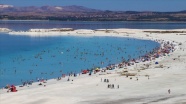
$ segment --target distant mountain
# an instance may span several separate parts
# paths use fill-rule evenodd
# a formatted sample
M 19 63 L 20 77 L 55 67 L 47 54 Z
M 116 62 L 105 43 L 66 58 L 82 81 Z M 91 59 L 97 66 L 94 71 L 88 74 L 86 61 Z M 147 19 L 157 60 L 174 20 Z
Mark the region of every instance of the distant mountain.
M 0 4 L 0 11 L 2 12 L 6 12 L 4 11 L 9 12 L 57 12 L 59 11 L 63 12 L 61 11 L 70 12 L 96 12 L 101 10 L 92 9 L 81 6 L 75 6 L 77 5 L 69 6 L 46 6 L 38 7 L 34 6 L 22 7 L 15 7 L 11 5 L 4 5 Z
M 0 9 L 6 8 L 10 8 L 14 6 L 10 5 L 6 5 L 0 4 Z
M 16 6 L 0 4 L 0 20 L 8 19 L 9 20 L 52 20 L 71 21 L 186 21 L 186 10 L 182 11 L 174 12 L 162 12 L 142 11 L 112 11 L 108 10 L 102 11 L 104 10 L 98 10 L 85 7 L 81 6 L 71 5 L 73 6 L 46 6 L 38 7 L 34 6 L 22 7 L 16 7 Z

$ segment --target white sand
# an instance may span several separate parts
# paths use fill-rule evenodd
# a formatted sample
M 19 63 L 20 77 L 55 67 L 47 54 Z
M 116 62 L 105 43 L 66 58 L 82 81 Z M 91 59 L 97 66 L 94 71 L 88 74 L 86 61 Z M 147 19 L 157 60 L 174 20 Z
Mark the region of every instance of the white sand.
M 178 35 L 182 33 L 158 34 L 160 33 L 147 33 L 141 32 L 145 30 L 131 29 L 115 29 L 112 31 L 107 31 L 107 33 L 104 31 L 80 30 L 70 31 L 72 32 L 54 33 L 24 33 L 21 35 L 38 36 L 55 36 L 64 35 L 87 36 L 112 36 L 129 37 L 133 37 L 143 39 L 161 39 L 174 41 L 178 43 L 182 43 L 176 51 L 170 54 L 170 56 L 162 57 L 158 59 L 160 64 L 162 64 L 166 67 L 162 68 L 155 68 L 156 65 L 153 63 L 156 61 L 149 62 L 152 64 L 149 69 L 139 71 L 137 76 L 131 78 L 132 79 L 121 76 L 116 72 L 123 69 L 117 69 L 110 72 L 112 74 L 99 75 L 99 73 L 95 74 L 91 76 L 86 75 L 82 75 L 75 78 L 71 77 L 74 81 L 66 82 L 67 78 L 63 79 L 59 81 L 54 80 L 50 80 L 46 83 L 46 87 L 42 86 L 38 86 L 38 83 L 34 83 L 32 86 L 21 88 L 18 87 L 18 92 L 14 92 L 6 93 L 6 90 L 0 90 L 0 104 L 143 104 L 186 104 L 186 35 Z M 115 89 L 106 88 L 108 84 L 115 84 Z M 110 80 L 110 83 L 100 82 L 102 77 L 102 80 L 106 78 Z M 175 30 L 178 31 L 186 31 L 186 28 L 181 30 Z M 168 89 L 170 89 L 172 93 L 168 94 Z M 149 74 L 150 79 L 144 76 Z M 142 62 L 137 65 L 139 67 Z M 117 85 L 120 85 L 118 90 Z M 16 34 L 10 33 L 14 36 Z M 138 77 L 138 81 L 137 82 L 136 77 Z M 132 66 L 135 67 L 136 65 Z M 180 58 L 177 57 L 180 56 Z
M 7 28 L 0 28 L 0 32 L 10 32 L 11 30 Z

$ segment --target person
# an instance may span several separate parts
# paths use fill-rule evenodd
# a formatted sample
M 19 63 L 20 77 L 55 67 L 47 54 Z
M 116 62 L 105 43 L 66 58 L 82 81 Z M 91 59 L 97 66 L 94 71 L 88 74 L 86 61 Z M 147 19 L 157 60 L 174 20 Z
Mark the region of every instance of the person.
M 112 88 L 114 88 L 114 84 L 112 84 Z
M 70 81 L 69 77 L 67 80 L 68 81 Z
M 171 91 L 170 92 L 170 88 L 168 91 L 169 95 Z
M 119 90 L 119 86 L 118 84 L 118 88 Z
M 107 79 L 107 84 L 109 81 L 109 79 Z

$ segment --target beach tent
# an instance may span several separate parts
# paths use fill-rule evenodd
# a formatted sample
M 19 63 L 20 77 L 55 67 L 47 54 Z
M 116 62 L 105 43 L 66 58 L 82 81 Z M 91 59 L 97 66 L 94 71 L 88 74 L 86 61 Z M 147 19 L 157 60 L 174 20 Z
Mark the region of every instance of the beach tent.
M 13 84 L 11 87 L 11 92 L 17 92 L 16 88 Z
M 87 74 L 88 72 L 88 70 L 84 70 L 83 69 L 82 74 Z
M 101 70 L 98 68 L 96 68 L 95 71 L 98 72 Z
M 155 62 L 155 64 L 160 64 L 157 62 Z

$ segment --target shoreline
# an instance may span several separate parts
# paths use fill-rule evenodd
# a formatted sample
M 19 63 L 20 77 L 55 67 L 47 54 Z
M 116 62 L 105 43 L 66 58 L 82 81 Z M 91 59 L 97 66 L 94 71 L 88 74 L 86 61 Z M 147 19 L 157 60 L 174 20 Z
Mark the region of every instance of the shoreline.
M 88 35 L 84 37 L 90 37 L 95 36 L 95 35 L 91 34 L 96 32 L 94 32 L 95 31 L 90 29 L 89 30 L 85 29 L 78 29 L 80 30 L 75 30 L 77 35 L 69 35 L 72 36 L 83 36 L 84 34 Z M 98 37 L 102 36 L 105 37 L 103 36 L 113 37 L 117 37 L 128 38 L 144 40 L 150 40 L 148 39 L 139 38 L 133 37 L 117 36 L 111 35 L 107 32 L 105 33 L 108 35 L 96 35 Z M 116 31 L 112 30 L 98 29 L 99 30 L 95 30 L 96 31 L 100 32 L 99 31 L 105 32 L 103 31 L 110 31 L 112 35 L 112 32 L 118 34 Z M 29 33 L 36 34 L 39 32 L 16 32 L 19 33 L 27 33 L 29 34 L 25 34 L 23 35 L 27 35 L 31 36 L 30 35 Z M 50 34 L 51 32 L 40 32 L 42 33 L 37 36 L 41 37 L 39 36 L 45 34 L 52 36 L 54 36 Z M 153 41 L 151 38 L 151 41 L 159 43 L 161 45 L 158 47 L 163 47 L 161 43 L 160 42 L 160 41 L 154 39 Z M 123 62 L 119 62 L 121 63 L 114 63 L 113 68 L 114 66 L 114 70 L 116 65 L 117 67 L 115 68 L 119 67 L 117 66 Z M 128 61 L 124 64 L 129 63 L 129 64 L 132 63 L 138 63 L 136 62 L 132 62 L 132 60 Z M 107 66 L 99 68 L 102 70 L 105 69 L 107 69 L 105 68 L 110 66 Z M 32 81 L 34 82 L 28 81 L 32 83 L 30 84 L 34 83 L 38 83 L 37 82 L 36 80 Z M 53 32 L 55 34 L 59 34 L 64 32 Z M 138 58 L 137 59 L 131 58 L 138 61 L 142 61 Z M 16 87 L 24 86 L 22 84 L 20 85 L 16 85 Z M 63 28 L 64 29 L 68 29 L 66 30 L 70 29 L 70 33 L 71 32 L 71 28 Z M 56 78 L 52 78 L 50 79 L 47 80 L 56 79 L 58 78 Z M 77 73 L 77 75 L 81 74 L 81 72 L 79 73 Z M 64 35 L 64 34 L 61 36 L 66 36 L 68 35 Z M 144 57 L 144 55 L 142 56 L 138 56 L 140 57 Z M 39 29 L 35 29 L 37 30 L 41 31 Z M 12 35 L 16 35 L 18 34 L 14 34 Z M 46 36 L 44 35 L 45 36 L 40 36 L 42 37 Z M 45 29 L 44 29 L 45 31 L 47 30 Z M 154 47 L 153 51 L 155 49 Z M 68 76 L 67 73 L 66 76 Z M 93 32 L 92 33 L 91 33 L 89 32 Z M 145 53 L 148 54 L 150 53 Z M 26 86 L 28 83 L 27 81 L 27 83 Z M 127 67 L 126 65 L 125 67 Z
M 73 28 L 60 28 L 44 29 L 31 29 L 27 31 L 13 31 L 9 29 L 5 28 L 1 28 L 3 29 L 10 30 L 6 32 L 10 35 L 23 35 L 33 37 L 42 37 L 59 36 L 119 36 L 117 37 L 123 36 L 127 36 L 131 34 L 134 34 L 133 31 L 138 32 L 142 32 L 147 34 L 150 33 L 164 33 L 162 34 L 171 33 L 175 33 L 181 35 L 185 34 L 186 36 L 186 30 L 184 29 L 152 29 L 131 29 L 127 28 L 111 29 L 94 29 L 96 30 L 88 29 L 78 29 L 74 30 Z M 96 35 L 96 33 L 99 33 L 99 35 Z M 120 34 L 124 34 L 123 35 L 119 35 Z M 117 35 L 115 34 L 119 34 Z M 105 33 L 107 34 L 104 34 Z M 102 35 L 103 34 L 105 35 Z
M 182 46 L 186 46 L 185 45 L 186 40 L 183 38 L 181 40 L 174 38 L 169 37 L 166 35 L 173 35 L 173 37 L 184 37 L 184 35 L 177 35 L 174 33 L 165 34 L 159 33 L 145 33 L 143 29 L 107 29 L 109 30 L 113 30 L 108 33 L 106 32 L 109 32 L 105 30 L 101 31 L 92 32 L 91 30 L 79 30 L 71 31 L 69 35 L 68 32 L 64 32 L 61 36 L 65 35 L 88 36 L 110 36 L 127 37 L 139 39 L 145 39 L 149 40 L 154 39 L 154 40 L 158 39 L 162 39 L 168 41 L 173 41 L 178 43 L 176 44 L 182 43 L 181 47 Z M 102 78 L 102 75 L 97 75 L 95 74 L 96 75 L 89 77 L 88 75 L 85 80 L 85 78 L 79 79 L 74 79 L 76 80 L 80 80 L 80 83 L 72 82 L 73 83 L 77 84 L 83 88 L 88 87 L 90 86 L 86 84 L 86 87 L 80 85 L 87 81 L 87 79 L 92 80 L 94 80 L 90 77 L 92 77 L 96 79 L 93 81 L 93 85 L 97 83 L 100 84 L 101 89 L 103 86 L 101 82 L 101 84 L 97 82 L 98 78 L 97 78 L 98 76 L 100 81 L 100 77 Z M 153 76 L 153 70 L 157 69 L 155 67 L 149 68 L 149 70 L 142 70 L 139 75 L 141 76 L 136 76 L 139 78 L 139 82 L 141 80 L 147 81 L 143 78 L 141 78 L 143 74 L 145 76 L 144 71 L 146 72 L 150 71 L 150 73 L 149 74 L 152 74 L 152 80 L 155 80 L 154 77 L 158 79 L 159 74 L 160 74 L 161 77 L 161 73 Z M 103 75 L 105 77 L 107 77 L 112 80 L 113 76 L 117 79 L 120 80 L 118 83 L 123 83 L 122 79 L 121 81 L 120 78 L 121 77 L 119 74 L 119 77 L 116 71 L 121 69 L 117 69 L 111 72 L 113 74 L 107 74 Z M 56 84 L 47 85 L 46 89 L 47 88 L 49 91 L 48 87 L 48 85 L 50 89 L 52 85 L 54 88 L 52 89 L 58 89 L 57 86 L 61 85 L 66 86 L 70 86 L 68 82 L 64 84 L 65 83 L 58 83 L 51 80 L 48 80 Z M 162 62 L 172 56 L 176 57 L 175 56 L 175 54 L 177 51 L 178 53 L 180 49 L 177 46 L 177 50 L 174 51 L 170 56 L 162 57 L 158 59 L 158 62 Z M 70 103 L 75 104 L 79 102 L 86 102 L 87 99 L 83 99 L 83 96 L 87 96 L 86 92 L 85 95 L 79 95 L 80 97 L 81 99 L 79 100 L 77 99 L 72 101 L 72 102 L 68 101 L 65 103 Z M 24 90 L 20 90 L 20 93 L 27 93 L 27 90 L 37 90 L 42 88 L 40 87 L 39 87 L 36 85 L 35 84 L 36 87 L 32 89 L 28 88 L 30 89 L 25 88 Z M 98 95 L 96 94 L 92 95 L 94 99 L 89 98 L 88 102 L 91 103 L 90 101 L 94 101 L 99 98 L 95 97 L 97 96 L 101 97 L 98 91 Z M 113 94 L 117 96 L 121 99 L 113 99 L 113 101 L 122 99 L 122 97 L 117 94 L 116 92 L 110 91 L 110 93 L 115 93 Z M 7 93 L 8 94 L 5 93 L 0 96 L 6 97 L 4 96 L 10 96 L 15 95 L 12 93 L 13 94 Z M 95 93 L 94 92 L 90 90 L 95 90 L 95 88 L 91 86 L 89 90 L 86 90 L 91 93 Z M 129 90 L 130 93 L 127 94 L 132 94 L 134 98 L 135 96 L 133 95 L 136 95 L 135 92 L 130 92 L 133 90 Z M 73 91 L 77 92 L 77 86 L 71 86 L 74 88 Z M 21 97 L 18 90 L 15 94 L 18 93 L 18 98 L 22 98 Z M 133 84 L 131 79 L 128 79 L 130 80 L 126 82 Z M 133 99 L 131 102 L 135 103 L 136 100 Z M 144 29 L 146 30 L 153 31 L 153 29 Z M 152 63 L 153 65 L 150 66 L 154 66 L 154 62 L 154 61 L 148 63 Z M 118 90 L 125 91 L 125 89 L 121 89 L 121 88 Z M 34 35 L 32 34 L 29 36 L 38 36 L 38 35 Z M 72 98 L 72 96 L 76 98 L 76 97 L 79 98 L 78 96 L 75 96 L 71 95 Z M 54 101 L 52 100 L 51 100 L 47 102 L 49 103 Z M 107 93 L 106 92 L 104 93 L 100 93 L 106 95 Z M 136 87 L 135 85 L 135 89 L 138 89 L 137 85 Z M 185 71 L 182 71 L 185 73 L 182 73 L 186 75 Z M 179 30 L 176 31 L 184 31 L 179 29 Z M 138 63 L 140 64 L 144 64 L 143 61 L 142 63 Z M 105 102 L 103 99 L 101 102 Z M 61 93 L 65 92 L 66 91 L 62 91 Z M 154 83 L 159 83 L 155 81 Z M 155 88 L 152 86 L 154 89 L 158 89 L 156 88 Z M 66 88 L 70 91 L 71 93 L 70 89 Z M 108 97 L 112 97 L 108 95 L 107 95 Z M 161 36 L 161 35 L 165 35 L 166 36 Z M 7 101 L 2 101 L 5 102 L 9 102 Z M 151 75 L 150 75 L 150 79 L 151 79 Z M 162 68 L 158 69 L 161 70 Z M 101 92 L 103 91 L 98 90 Z M 33 98 L 32 100 L 29 101 L 33 101 Z M 62 100 L 66 101 L 65 99 Z M 169 98 L 168 100 L 165 101 L 169 101 Z M 182 54 L 184 54 L 183 51 Z M 167 64 L 165 63 L 164 63 L 162 64 Z M 137 78 L 133 77 L 134 78 L 136 79 Z M 125 84 L 122 85 L 125 86 Z M 142 90 L 145 91 L 145 89 Z M 152 90 L 150 89 L 149 89 L 150 91 Z M 136 92 L 141 92 L 139 91 L 138 91 Z M 157 93 L 155 92 L 154 92 L 155 94 Z M 41 34 L 39 35 L 40 36 L 41 36 Z M 44 35 L 43 35 L 42 36 L 46 36 Z M 90 33 L 91 31 L 91 35 Z

